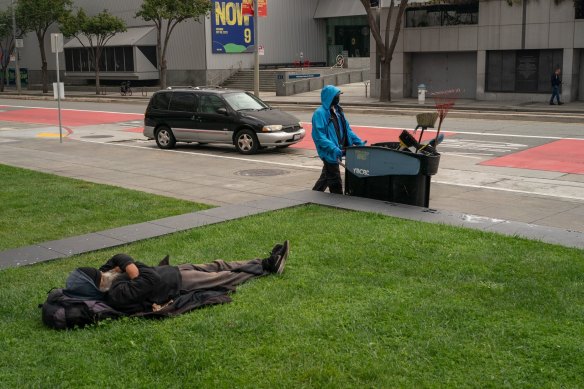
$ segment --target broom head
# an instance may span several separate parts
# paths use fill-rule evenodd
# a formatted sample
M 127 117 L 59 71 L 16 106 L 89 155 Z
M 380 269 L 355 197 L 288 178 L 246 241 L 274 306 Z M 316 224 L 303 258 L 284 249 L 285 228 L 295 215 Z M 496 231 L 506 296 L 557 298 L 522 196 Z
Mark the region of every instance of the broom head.
M 434 125 L 438 117 L 438 112 L 433 112 L 429 113 L 421 113 L 416 115 L 417 123 L 420 126 L 427 128 L 434 128 Z

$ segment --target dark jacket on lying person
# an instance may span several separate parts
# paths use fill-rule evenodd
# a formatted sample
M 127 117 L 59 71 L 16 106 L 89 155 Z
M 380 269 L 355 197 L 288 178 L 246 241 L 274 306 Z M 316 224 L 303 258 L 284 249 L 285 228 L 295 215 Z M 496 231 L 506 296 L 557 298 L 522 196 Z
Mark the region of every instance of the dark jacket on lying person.
M 116 254 L 109 261 L 98 269 L 102 272 L 106 272 L 118 267 L 123 271 L 119 276 L 115 278 L 105 296 L 106 303 L 116 309 L 128 313 L 142 312 L 151 310 L 152 303 L 162 305 L 174 299 L 180 295 L 181 285 L 180 270 L 174 266 L 158 266 L 152 267 L 139 262 L 135 262 L 133 258 L 125 254 Z M 126 267 L 130 264 L 135 264 L 139 270 L 139 276 L 131 280 L 126 271 Z

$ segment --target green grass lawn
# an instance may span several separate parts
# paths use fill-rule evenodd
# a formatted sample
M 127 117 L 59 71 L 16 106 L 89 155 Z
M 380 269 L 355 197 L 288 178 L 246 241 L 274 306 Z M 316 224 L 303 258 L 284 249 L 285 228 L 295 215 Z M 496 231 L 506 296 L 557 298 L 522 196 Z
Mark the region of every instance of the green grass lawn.
M 119 248 L 0 272 L 0 387 L 13 388 L 27 387 L 254 388 L 276 388 L 511 387 L 584 387 L 584 251 L 476 231 L 314 206 L 304 206 L 204 227 Z M 78 266 L 97 266 L 121 250 L 152 265 L 168 253 L 173 263 L 206 262 L 216 258 L 241 259 L 265 255 L 274 243 L 290 238 L 292 247 L 285 274 L 251 281 L 237 289 L 231 304 L 210 307 L 167 320 L 123 319 L 80 330 L 60 332 L 43 327 L 38 307 L 51 287 L 62 286 L 69 271 Z
M 0 246 L 0 250 L 19 247 L 50 240 L 63 238 L 185 213 L 210 208 L 205 205 L 155 195 L 137 191 L 130 190 L 16 168 L 0 164 Z

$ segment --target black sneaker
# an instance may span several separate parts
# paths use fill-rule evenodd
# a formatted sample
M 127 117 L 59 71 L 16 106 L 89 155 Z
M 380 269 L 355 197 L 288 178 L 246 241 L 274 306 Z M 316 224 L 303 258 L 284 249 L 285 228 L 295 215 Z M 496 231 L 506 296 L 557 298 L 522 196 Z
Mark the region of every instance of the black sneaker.
M 279 274 L 283 273 L 287 258 L 289 254 L 290 243 L 287 239 L 283 244 L 275 264 L 275 273 Z
M 549 105 L 556 105 L 552 102 L 550 102 Z
M 276 244 L 273 248 L 270 253 L 270 255 L 276 255 L 280 254 L 281 249 L 282 251 L 283 245 L 279 244 Z
M 558 102 L 558 105 L 562 105 L 565 103 L 561 102 Z
M 280 262 L 281 256 L 279 255 L 274 254 L 269 257 L 262 260 L 262 267 L 266 272 L 271 273 L 276 273 L 277 271 L 277 264 L 279 260 Z

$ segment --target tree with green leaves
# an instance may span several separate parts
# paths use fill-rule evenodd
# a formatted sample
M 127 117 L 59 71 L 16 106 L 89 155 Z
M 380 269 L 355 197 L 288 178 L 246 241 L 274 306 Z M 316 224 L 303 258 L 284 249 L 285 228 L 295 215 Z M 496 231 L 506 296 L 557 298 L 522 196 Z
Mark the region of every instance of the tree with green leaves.
M 0 92 L 3 92 L 5 85 L 7 72 L 10 61 L 10 56 L 14 53 L 15 45 L 15 38 L 13 34 L 12 8 L 8 7 L 7 9 L 0 11 Z M 16 7 L 15 11 L 16 19 L 16 32 L 18 38 L 27 32 L 21 27 L 23 26 L 22 19 L 22 15 Z
M 45 39 L 47 31 L 52 25 L 71 12 L 72 0 L 19 0 L 17 4 L 17 9 L 19 13 L 26 16 L 26 18 L 22 18 L 23 28 L 27 31 L 35 32 L 38 42 L 41 56 L 42 68 L 41 66 L 42 76 L 42 88 L 44 93 L 48 93 L 48 72 L 47 59 L 45 47 Z
M 166 60 L 166 54 L 170 37 L 175 27 L 180 23 L 191 19 L 198 21 L 204 16 L 210 12 L 212 5 L 211 0 L 144 0 L 140 10 L 136 13 L 136 17 L 139 17 L 146 21 L 155 23 L 157 31 L 157 49 L 159 73 L 160 82 L 162 89 L 166 88 L 167 83 L 166 78 L 167 65 Z
M 382 38 L 379 24 L 376 17 L 374 9 L 372 9 L 370 0 L 360 0 L 366 10 L 369 26 L 375 41 L 380 61 L 380 101 L 391 102 L 391 62 L 401 29 L 403 15 L 408 4 L 408 0 L 400 0 L 398 10 L 396 21 L 393 31 L 393 35 L 390 42 L 390 28 L 392 16 L 394 9 L 394 0 L 391 0 L 388 12 L 385 26 L 386 26 L 384 38 Z
M 95 72 L 96 94 L 100 94 L 100 60 L 107 42 L 118 33 L 127 31 L 126 25 L 123 20 L 111 14 L 106 10 L 94 16 L 88 16 L 83 9 L 79 9 L 77 14 L 70 13 L 61 18 L 60 23 L 60 29 L 65 37 L 75 37 L 84 48 L 88 50 L 90 62 Z

